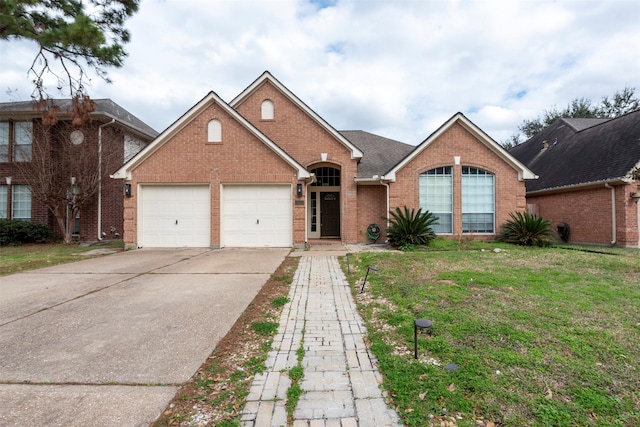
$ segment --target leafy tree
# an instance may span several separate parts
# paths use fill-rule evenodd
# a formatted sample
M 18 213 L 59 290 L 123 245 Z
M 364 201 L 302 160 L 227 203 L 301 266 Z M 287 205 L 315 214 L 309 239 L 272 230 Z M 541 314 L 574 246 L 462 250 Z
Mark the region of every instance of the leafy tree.
M 403 250 L 415 245 L 428 245 L 436 236 L 431 226 L 437 223 L 437 218 L 429 210 L 422 212 L 420 207 L 416 212 L 414 208 L 410 210 L 405 206 L 403 211 L 398 206 L 395 211 L 390 211 L 390 226 L 387 230 L 387 234 L 390 244 Z
M 559 109 L 555 106 L 548 110 L 543 111 L 542 115 L 534 119 L 528 120 L 524 120 L 518 128 L 519 132 L 515 134 L 501 144 L 507 149 L 519 144 L 522 140 L 522 136 L 526 139 L 533 137 L 559 118 L 613 118 L 640 109 L 640 98 L 636 97 L 635 92 L 635 88 L 626 87 L 621 91 L 615 93 L 612 100 L 605 96 L 599 104 L 595 104 L 590 100 L 586 98 L 577 98 L 572 101 L 563 109 Z
M 34 98 L 44 99 L 49 97 L 44 82 L 45 74 L 50 73 L 56 77 L 58 90 L 68 87 L 69 97 L 84 93 L 83 80 L 85 73 L 85 66 L 92 68 L 99 76 L 108 81 L 106 67 L 121 67 L 126 54 L 123 46 L 130 41 L 130 34 L 124 27 L 125 20 L 138 11 L 139 0 L 1 0 L 0 5 L 0 40 L 20 39 L 34 41 L 38 46 L 38 50 L 28 72 L 34 76 Z M 59 68 L 52 68 L 57 61 Z
M 627 87 L 621 92 L 616 92 L 611 100 L 607 97 L 603 97 L 599 111 L 599 117 L 617 117 L 640 109 L 640 99 L 636 97 L 634 88 Z

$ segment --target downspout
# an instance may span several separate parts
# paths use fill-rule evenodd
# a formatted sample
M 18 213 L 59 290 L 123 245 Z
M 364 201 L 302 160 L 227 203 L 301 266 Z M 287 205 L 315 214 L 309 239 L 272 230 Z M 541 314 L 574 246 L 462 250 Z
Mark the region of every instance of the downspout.
M 605 183 L 605 187 L 611 189 L 611 198 L 612 220 L 612 239 L 611 244 L 612 246 L 616 244 L 617 243 L 616 230 L 617 226 L 616 221 L 616 215 L 615 192 L 615 187 L 612 186 L 607 183 Z
M 307 249 L 308 239 L 308 199 L 309 201 L 308 187 L 307 183 L 305 180 L 304 191 L 304 218 L 305 216 L 304 225 L 304 249 Z
M 386 187 L 386 212 L 385 214 L 386 220 L 385 237 L 386 235 L 386 229 L 388 229 L 390 225 L 389 221 L 390 201 L 390 188 L 388 183 L 384 183 L 383 180 L 384 177 L 380 177 L 380 184 Z
M 117 120 L 113 119 L 111 121 L 98 126 L 98 170 L 99 174 L 98 179 L 98 195 L 97 218 L 97 236 L 99 242 L 103 240 L 101 232 L 102 225 L 101 224 L 101 210 L 102 188 L 102 128 L 109 125 L 113 124 Z

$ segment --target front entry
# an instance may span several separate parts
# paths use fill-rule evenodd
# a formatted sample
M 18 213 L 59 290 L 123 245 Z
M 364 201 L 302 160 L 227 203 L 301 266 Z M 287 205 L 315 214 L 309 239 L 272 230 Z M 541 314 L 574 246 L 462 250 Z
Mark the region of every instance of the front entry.
M 315 176 L 315 182 L 308 186 L 308 230 L 308 238 L 314 239 L 323 238 L 341 238 L 341 183 L 340 170 L 330 166 L 319 166 L 310 170 Z
M 339 198 L 340 194 L 339 192 L 321 192 L 320 195 L 320 231 L 321 237 L 340 237 L 340 202 Z

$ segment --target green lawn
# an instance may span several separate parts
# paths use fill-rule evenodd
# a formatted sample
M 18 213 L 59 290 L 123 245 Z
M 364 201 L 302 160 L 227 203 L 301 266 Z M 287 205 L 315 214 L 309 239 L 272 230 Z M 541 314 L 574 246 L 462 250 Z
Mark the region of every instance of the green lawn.
M 350 280 L 360 310 L 367 324 L 371 349 L 378 359 L 385 385 L 394 406 L 407 426 L 439 425 L 468 426 L 502 425 L 509 426 L 640 426 L 640 251 L 635 249 L 583 248 L 523 248 L 501 244 L 443 241 L 438 239 L 431 250 L 408 253 L 362 253 L 352 255 Z M 421 332 L 418 339 L 420 357 L 414 361 L 413 322 L 414 318 L 427 318 L 434 322 L 433 334 Z M 372 264 L 380 270 L 370 275 L 364 294 L 358 294 L 366 268 Z M 444 367 L 452 362 L 458 366 L 452 373 Z
M 79 256 L 78 254 L 99 249 L 110 249 L 123 250 L 123 245 L 122 241 L 115 241 L 97 245 L 88 246 L 73 244 L 66 245 L 57 243 L 53 244 L 28 244 L 16 246 L 0 246 L 0 276 L 65 263 L 72 262 L 101 255 L 89 255 Z

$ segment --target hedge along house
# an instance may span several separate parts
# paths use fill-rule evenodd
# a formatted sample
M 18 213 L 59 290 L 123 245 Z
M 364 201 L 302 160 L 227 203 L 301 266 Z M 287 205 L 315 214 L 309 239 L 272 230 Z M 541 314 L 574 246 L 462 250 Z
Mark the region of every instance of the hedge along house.
M 461 114 L 457 114 L 417 147 L 361 131 L 337 131 L 269 73 L 265 72 L 239 95 L 228 104 L 212 91 L 114 174 L 114 178 L 123 179 L 129 195 L 125 201 L 125 242 L 128 246 L 270 247 L 301 247 L 316 239 L 338 239 L 344 243 L 370 242 L 366 232 L 369 224 L 381 224 L 383 241 L 386 213 L 397 206 L 422 207 L 438 213 L 445 225 L 439 232 L 445 235 L 463 235 L 465 223 L 470 234 L 493 238 L 499 223 L 505 220 L 508 212 L 525 208 L 524 181 L 535 176 Z
M 33 195 L 30 184 L 38 174 L 38 180 L 51 179 L 60 172 L 65 175 L 63 191 L 73 178 L 82 179 L 69 163 L 64 161 L 62 152 L 85 159 L 97 168 L 102 168 L 106 178 L 99 181 L 97 193 L 90 203 L 81 209 L 77 218 L 65 218 L 76 239 L 87 241 L 121 238 L 123 229 L 123 183 L 108 179 L 108 174 L 121 166 L 159 134 L 154 130 L 121 106 L 109 99 L 95 99 L 95 108 L 81 126 L 72 125 L 72 99 L 56 99 L 50 101 L 57 111 L 57 124 L 43 124 L 43 112 L 30 101 L 0 103 L 0 218 L 38 222 L 48 226 L 60 237 L 63 233 L 47 206 Z M 53 174 L 51 169 L 62 169 Z M 25 176 L 26 172 L 33 176 Z
M 640 247 L 640 187 L 638 183 L 640 176 L 640 110 L 612 119 L 578 119 L 574 118 L 558 119 L 538 134 L 521 144 L 511 149 L 510 153 L 536 172 L 540 176 L 539 180 L 526 183 L 528 211 L 550 220 L 555 227 L 563 223 L 569 225 L 569 242 Z

